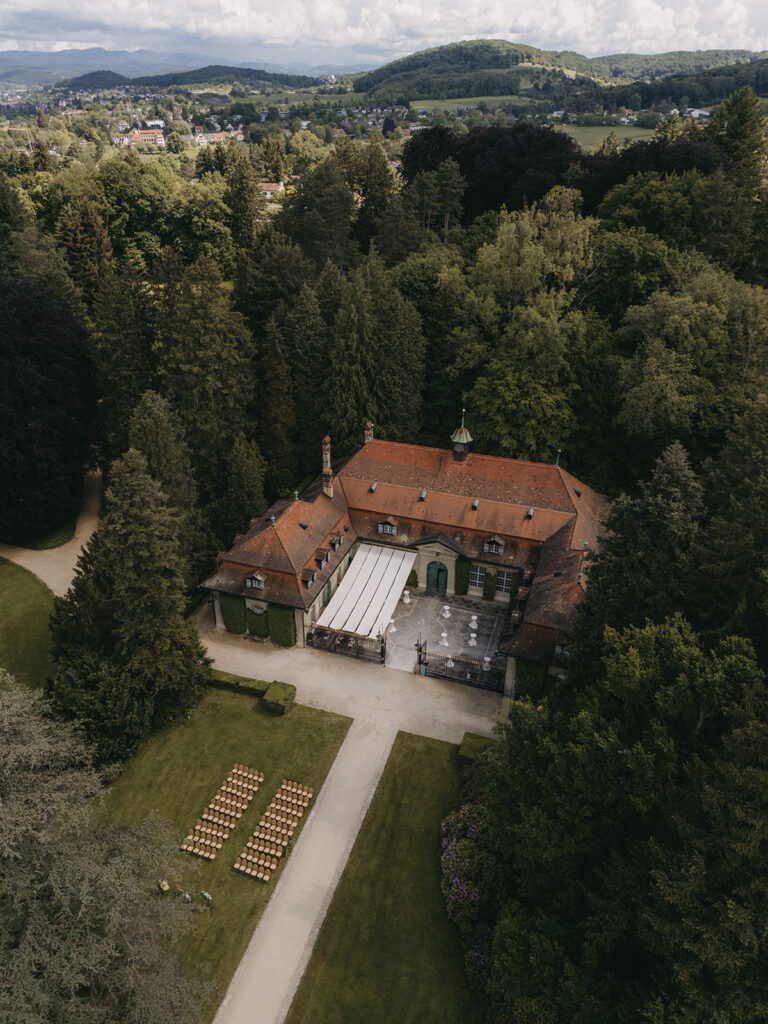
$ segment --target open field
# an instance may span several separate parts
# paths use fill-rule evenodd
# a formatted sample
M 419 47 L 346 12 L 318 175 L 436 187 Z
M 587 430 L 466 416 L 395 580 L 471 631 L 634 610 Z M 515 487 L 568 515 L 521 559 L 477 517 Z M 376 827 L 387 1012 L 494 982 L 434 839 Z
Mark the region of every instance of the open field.
M 38 687 L 54 672 L 54 664 L 50 649 L 51 643 L 48 624 L 53 608 L 53 594 L 46 585 L 30 572 L 0 557 L 0 665 L 27 685 Z
M 652 138 L 654 133 L 652 129 L 640 128 L 630 125 L 610 125 L 592 126 L 558 125 L 557 128 L 567 133 L 587 152 L 594 152 L 608 136 L 611 131 L 615 131 L 621 144 L 625 144 Z
M 263 711 L 254 697 L 212 689 L 187 722 L 180 723 L 151 738 L 110 788 L 105 798 L 105 811 L 111 820 L 133 825 L 153 812 L 170 821 L 178 833 L 179 844 L 201 814 L 235 762 L 263 771 L 264 782 L 213 863 L 189 856 L 190 868 L 183 878 L 168 879 L 172 889 L 177 883 L 194 892 L 205 890 L 213 896 L 212 909 L 198 916 L 199 926 L 180 940 L 179 951 L 199 975 L 213 983 L 206 1011 L 209 1020 L 213 1017 L 281 873 L 282 866 L 267 885 L 234 871 L 232 866 L 283 778 L 293 778 L 319 791 L 350 725 L 348 718 L 297 705 L 285 716 L 273 716 Z
M 475 1024 L 482 1019 L 477 997 L 467 985 L 458 933 L 446 917 L 440 886 L 440 822 L 458 803 L 461 779 L 456 745 L 399 732 L 377 790 L 349 860 L 285 1024 L 318 1024 L 335 1021 L 345 1024 L 427 1024 Z
M 411 101 L 411 108 L 415 110 L 424 109 L 443 112 L 456 109 L 460 107 L 477 107 L 478 103 L 485 102 L 492 111 L 497 107 L 509 103 L 520 105 L 527 105 L 532 107 L 536 106 L 536 101 L 529 97 L 517 95 L 498 95 L 496 96 L 487 96 L 465 97 L 454 99 L 439 100 L 435 99 L 421 99 Z

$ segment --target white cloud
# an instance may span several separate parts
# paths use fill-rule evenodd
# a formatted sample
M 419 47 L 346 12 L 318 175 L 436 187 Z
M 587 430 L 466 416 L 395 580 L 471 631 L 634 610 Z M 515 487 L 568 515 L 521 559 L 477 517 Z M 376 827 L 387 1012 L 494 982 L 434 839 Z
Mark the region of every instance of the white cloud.
M 145 47 L 158 50 L 206 47 L 247 60 L 248 52 L 274 47 L 315 60 L 326 60 L 331 52 L 375 61 L 456 40 L 474 38 L 504 38 L 549 49 L 573 49 L 590 55 L 617 52 L 659 52 L 667 50 L 723 48 L 768 49 L 768 7 L 763 0 L 560 0 L 545 6 L 538 0 L 475 0 L 282 0 L 280 4 L 263 0 L 155 0 L 82 0 L 75 6 L 68 0 L 39 0 L 32 11 L 27 0 L 0 0 L 0 47 L 5 49 L 97 45 L 128 48 Z

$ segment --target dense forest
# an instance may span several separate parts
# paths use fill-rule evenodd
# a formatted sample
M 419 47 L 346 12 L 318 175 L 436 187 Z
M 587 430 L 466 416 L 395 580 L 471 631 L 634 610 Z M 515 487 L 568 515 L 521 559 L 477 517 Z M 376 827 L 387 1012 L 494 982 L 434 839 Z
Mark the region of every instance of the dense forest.
M 144 737 L 190 708 L 207 683 L 208 665 L 185 608 L 212 559 L 276 497 L 292 494 L 319 471 L 320 438 L 330 432 L 336 457 L 355 451 L 369 418 L 380 437 L 445 446 L 463 404 L 477 451 L 522 459 L 555 460 L 613 498 L 609 541 L 595 565 L 565 687 L 520 694 L 499 744 L 477 767 L 464 809 L 446 825 L 444 874 L 447 903 L 466 943 L 468 966 L 495 1022 L 759 1020 L 765 1003 L 763 901 L 768 890 L 763 846 L 768 592 L 768 399 L 767 140 L 762 106 L 748 87 L 725 101 L 705 131 L 672 115 L 650 141 L 620 150 L 613 138 L 588 157 L 564 134 L 527 124 L 467 131 L 425 130 L 408 143 L 397 175 L 379 136 L 286 146 L 283 132 L 201 149 L 194 166 L 122 152 L 50 160 L 42 147 L 0 157 L 0 536 L 27 541 L 75 514 L 85 465 L 102 466 L 107 486 L 101 527 L 84 551 L 73 587 L 57 604 L 52 627 L 59 670 L 47 689 L 53 713 L 78 720 L 104 764 L 130 756 Z M 264 210 L 261 180 L 287 182 L 279 210 Z

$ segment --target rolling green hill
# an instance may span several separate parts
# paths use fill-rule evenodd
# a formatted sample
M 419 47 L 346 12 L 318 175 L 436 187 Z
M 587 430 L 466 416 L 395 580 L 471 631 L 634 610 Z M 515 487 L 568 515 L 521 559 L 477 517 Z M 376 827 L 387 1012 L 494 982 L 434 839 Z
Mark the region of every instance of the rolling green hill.
M 601 86 L 651 79 L 676 73 L 694 74 L 727 64 L 748 69 L 752 62 L 767 55 L 744 50 L 677 51 L 656 55 L 623 54 L 592 58 L 568 51 L 546 51 L 501 40 L 479 40 L 451 44 L 419 52 L 354 77 L 354 91 L 366 92 L 371 98 L 449 98 L 484 95 L 528 95 L 558 98 L 595 83 Z
M 95 71 L 58 83 L 58 87 L 73 89 L 92 89 L 109 88 L 113 86 L 129 86 L 166 88 L 175 86 L 231 83 L 236 81 L 253 85 L 279 85 L 295 88 L 309 87 L 319 84 L 320 80 L 310 76 L 270 72 L 260 69 L 211 65 L 199 69 L 128 78 L 110 71 Z
M 65 87 L 81 90 L 101 90 L 130 84 L 131 79 L 124 75 L 108 70 L 96 70 L 59 82 L 56 87 L 61 88 Z

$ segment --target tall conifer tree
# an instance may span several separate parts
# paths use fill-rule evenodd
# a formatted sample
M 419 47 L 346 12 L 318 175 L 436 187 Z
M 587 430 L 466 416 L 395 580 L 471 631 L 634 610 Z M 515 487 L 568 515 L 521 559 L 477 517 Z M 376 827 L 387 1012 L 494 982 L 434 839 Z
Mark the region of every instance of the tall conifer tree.
M 111 485 L 106 492 L 106 510 L 99 527 L 78 561 L 78 571 L 66 597 L 56 598 L 52 628 L 58 670 L 49 690 L 56 710 L 67 717 L 79 719 L 104 760 L 118 760 L 131 755 L 141 741 L 154 730 L 186 711 L 199 698 L 208 679 L 208 663 L 192 622 L 186 618 L 177 518 L 156 481 L 149 475 L 145 457 L 132 448 L 112 465 Z
M 283 339 L 276 323 L 273 319 L 267 326 L 260 362 L 259 383 L 260 396 L 259 411 L 261 448 L 268 462 L 268 488 L 272 497 L 296 485 L 298 473 L 296 438 L 296 412 L 290 371 L 283 352 Z

